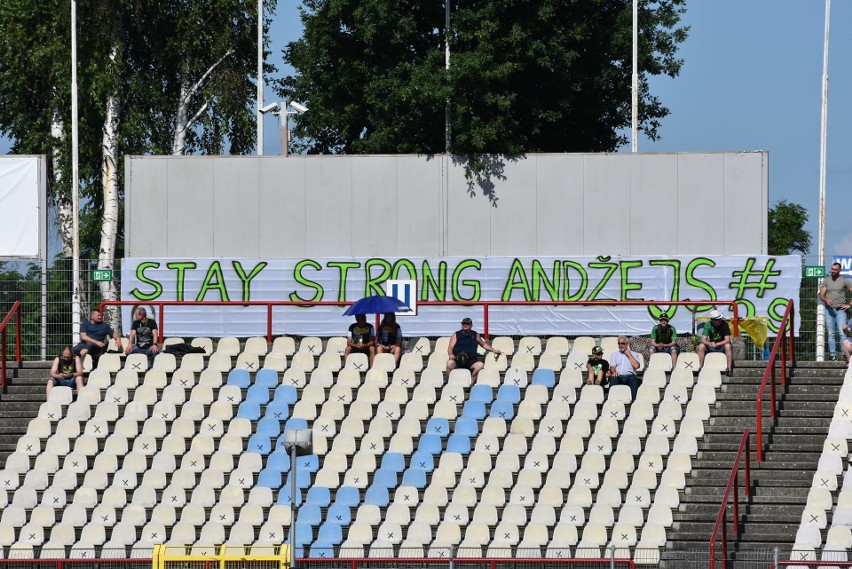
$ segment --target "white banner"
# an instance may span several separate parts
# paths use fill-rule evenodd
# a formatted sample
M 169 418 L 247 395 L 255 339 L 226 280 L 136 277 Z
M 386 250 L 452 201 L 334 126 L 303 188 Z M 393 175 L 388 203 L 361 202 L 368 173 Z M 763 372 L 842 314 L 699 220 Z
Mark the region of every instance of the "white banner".
M 387 280 L 417 280 L 418 315 L 398 318 L 405 336 L 446 335 L 458 329 L 462 317 L 472 317 L 475 330 L 484 331 L 484 306 L 430 306 L 425 301 L 540 301 L 540 305 L 489 306 L 489 335 L 647 335 L 660 312 L 667 311 L 679 333 L 692 331 L 692 313 L 684 306 L 667 306 L 666 301 L 692 301 L 707 311 L 715 301 L 737 301 L 740 317 L 767 316 L 770 322 L 770 335 L 774 335 L 788 299 L 798 301 L 802 270 L 800 256 L 639 256 L 629 257 L 348 258 L 342 259 L 124 259 L 122 265 L 122 299 L 143 303 L 167 300 L 198 301 L 291 301 L 295 302 L 352 301 L 373 294 L 384 294 Z M 265 306 L 235 306 L 171 306 L 165 307 L 164 336 L 236 336 L 266 335 L 267 310 Z M 342 317 L 345 307 L 278 306 L 273 308 L 273 334 L 332 336 L 345 335 L 351 319 Z M 603 301 L 645 300 L 661 302 L 654 306 L 553 306 L 548 301 Z M 129 327 L 130 306 L 123 311 L 125 327 Z M 733 316 L 729 306 L 717 306 L 728 317 Z
M 43 158 L 36 156 L 1 156 L 0 161 L 0 211 L 4 212 L 3 221 L 0 225 L 0 257 L 34 258 L 43 256 L 41 235 L 44 213 L 42 199 L 44 192 L 41 174 L 43 167 Z

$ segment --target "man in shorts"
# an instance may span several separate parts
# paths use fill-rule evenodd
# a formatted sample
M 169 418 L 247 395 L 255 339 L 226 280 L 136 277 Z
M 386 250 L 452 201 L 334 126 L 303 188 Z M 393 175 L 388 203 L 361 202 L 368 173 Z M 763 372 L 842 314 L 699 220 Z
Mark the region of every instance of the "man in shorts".
M 705 323 L 701 336 L 701 341 L 697 348 L 699 363 L 699 368 L 703 367 L 705 357 L 707 353 L 714 352 L 725 353 L 727 362 L 727 369 L 726 373 L 728 377 L 732 377 L 733 373 L 733 360 L 730 328 L 723 316 L 717 309 L 710 312 L 710 321 Z
M 651 341 L 649 351 L 651 354 L 659 352 L 670 353 L 672 362 L 672 369 L 675 368 L 679 350 L 677 343 L 677 333 L 674 327 L 669 325 L 669 319 L 668 314 L 664 313 L 659 316 L 659 323 L 653 327 L 650 336 Z
M 349 326 L 349 335 L 347 339 L 347 345 L 344 352 L 344 359 L 351 353 L 363 353 L 369 356 L 369 366 L 372 367 L 376 352 L 376 345 L 374 328 L 371 324 L 367 322 L 366 315 L 360 314 L 355 316 L 356 322 Z
M 472 329 L 472 319 L 464 318 L 461 323 L 462 329 L 453 333 L 449 343 L 447 369 L 448 373 L 457 368 L 470 370 L 472 382 L 476 383 L 479 371 L 484 368 L 484 363 L 478 360 L 477 345 L 488 351 L 501 356 L 502 352 L 491 347 L 477 332 Z
M 115 338 L 116 346 L 120 349 L 122 345 L 121 337 L 118 333 L 114 331 L 108 323 L 104 322 L 103 313 L 96 309 L 91 311 L 90 316 L 90 320 L 82 323 L 80 330 L 80 342 L 73 347 L 72 352 L 75 356 L 79 356 L 83 361 L 88 353 L 92 358 L 92 369 L 96 369 L 100 355 L 107 351 L 109 337 Z

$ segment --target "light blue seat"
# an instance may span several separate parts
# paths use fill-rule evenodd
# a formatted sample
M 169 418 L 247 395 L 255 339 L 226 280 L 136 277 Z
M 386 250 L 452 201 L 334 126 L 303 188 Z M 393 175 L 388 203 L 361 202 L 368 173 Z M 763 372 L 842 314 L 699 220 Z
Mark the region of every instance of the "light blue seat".
M 266 487 L 274 489 L 279 489 L 282 485 L 282 480 L 281 471 L 268 467 L 261 470 L 258 475 L 257 483 L 256 485 L 260 487 Z
M 366 489 L 364 504 L 374 504 L 381 508 L 385 508 L 388 506 L 390 499 L 390 494 L 388 488 L 381 486 L 373 485 Z
M 471 440 L 469 436 L 458 434 L 454 434 L 449 439 L 447 445 L 447 452 L 456 452 L 463 455 L 467 455 L 470 454 L 471 448 Z
M 313 526 L 303 523 L 297 521 L 295 529 L 295 545 L 303 547 L 313 541 Z M 300 514 L 301 516 L 301 511 L 304 507 L 300 509 Z
M 303 503 L 298 510 L 296 521 L 297 532 L 300 525 L 306 526 L 310 528 L 318 527 L 323 521 L 322 511 L 321 507 L 315 504 Z M 311 539 L 308 541 L 313 541 L 313 535 L 311 532 Z
M 271 369 L 265 368 L 258 371 L 255 377 L 255 385 L 261 385 L 270 388 L 276 388 L 280 383 L 277 371 Z
M 321 486 L 313 486 L 308 491 L 306 498 L 306 503 L 318 505 L 322 507 L 328 507 L 331 502 L 331 494 L 329 488 Z
M 507 420 L 512 420 L 514 417 L 514 405 L 510 402 L 497 400 L 492 404 L 489 417 L 500 418 Z
M 311 454 L 312 455 L 297 456 L 297 468 L 308 472 L 313 473 L 317 472 L 319 465 L 319 460 L 317 455 Z
M 249 439 L 247 447 L 248 451 L 257 453 L 266 456 L 272 451 L 272 440 L 267 436 L 260 434 L 254 434 Z
M 273 418 L 282 422 L 289 418 L 290 414 L 290 404 L 286 403 L 287 402 L 273 400 L 266 407 L 264 415 L 266 417 Z
M 326 542 L 332 545 L 339 545 L 343 539 L 343 534 L 341 525 L 332 521 L 326 521 L 319 527 L 317 541 L 314 543 Z
M 264 405 L 270 401 L 269 389 L 265 386 L 261 385 L 251 385 L 248 389 L 244 402 L 258 403 Z
M 397 452 L 389 452 L 384 454 L 381 461 L 381 468 L 392 470 L 396 472 L 402 472 L 406 467 L 404 454 Z
M 505 401 L 516 404 L 520 402 L 521 398 L 520 388 L 516 385 L 502 385 L 498 390 L 496 401 Z
M 261 415 L 261 411 L 260 404 L 256 402 L 249 402 L 245 401 L 239 404 L 236 416 L 239 418 L 245 418 L 251 421 L 255 421 L 259 419 Z
M 307 429 L 308 427 L 307 420 L 302 418 L 296 418 L 292 417 L 286 421 L 285 425 L 284 430 L 291 429 Z
M 418 451 L 428 452 L 433 455 L 436 455 L 442 452 L 443 446 L 442 438 L 440 436 L 432 434 L 425 434 L 420 437 L 418 445 Z
M 335 504 L 344 505 L 350 507 L 357 507 L 360 503 L 361 500 L 360 495 L 360 491 L 358 488 L 349 486 L 342 486 L 337 491 L 335 495 Z
M 455 422 L 453 434 L 458 435 L 464 435 L 470 437 L 476 437 L 479 433 L 479 426 L 477 420 L 466 416 L 460 416 Z
M 425 488 L 426 484 L 426 473 L 423 469 L 415 468 L 410 468 L 403 473 L 402 484 L 404 486 L 412 486 L 419 489 Z
M 311 473 L 301 469 L 295 471 L 297 489 L 303 490 L 308 488 L 312 485 Z M 287 488 L 291 488 L 291 478 L 294 474 L 294 470 L 292 468 L 287 474 L 285 484 Z
M 275 389 L 274 400 L 290 404 L 295 404 L 298 400 L 298 394 L 294 385 L 280 385 Z
M 251 379 L 248 370 L 244 369 L 232 369 L 228 375 L 227 384 L 236 386 L 245 389 L 251 385 Z
M 485 402 L 479 401 L 467 400 L 463 406 L 461 416 L 465 417 L 469 417 L 476 420 L 483 420 L 486 416 L 486 407 Z
M 555 373 L 553 369 L 545 368 L 535 368 L 531 381 L 531 384 L 536 385 L 543 385 L 549 388 L 553 388 L 555 385 Z
M 262 435 L 267 436 L 271 439 L 277 439 L 281 433 L 281 422 L 271 417 L 263 417 L 258 421 L 256 433 Z
M 319 540 L 319 539 L 311 545 L 308 554 L 308 558 L 318 559 L 331 558 L 335 557 L 334 550 L 334 545 L 338 545 L 340 543 L 334 544 L 325 540 Z
M 274 469 L 280 472 L 289 472 L 290 468 L 290 457 L 284 448 L 279 448 L 275 450 L 268 456 L 266 464 L 266 469 Z
M 427 472 L 431 472 L 434 470 L 435 466 L 434 456 L 432 454 L 418 451 L 411 455 L 411 466 L 415 468 L 420 468 Z
M 449 436 L 449 423 L 448 419 L 441 417 L 433 417 L 428 420 L 426 425 L 425 434 L 432 435 L 437 435 L 443 438 Z
M 276 503 L 280 505 L 291 505 L 291 490 L 290 486 L 284 487 L 282 487 L 278 492 Z M 296 493 L 296 505 L 297 507 L 301 505 L 303 501 L 302 493 L 298 491 Z
M 386 488 L 395 488 L 398 484 L 398 473 L 391 469 L 381 467 L 375 471 L 373 478 L 373 486 L 380 486 Z
M 480 401 L 486 404 L 488 404 L 492 402 L 494 398 L 493 389 L 491 386 L 483 384 L 476 384 L 471 387 L 469 400 L 476 401 Z
M 343 527 L 348 527 L 351 523 L 351 508 L 345 504 L 334 503 L 328 508 L 326 518 L 329 522 L 333 522 Z

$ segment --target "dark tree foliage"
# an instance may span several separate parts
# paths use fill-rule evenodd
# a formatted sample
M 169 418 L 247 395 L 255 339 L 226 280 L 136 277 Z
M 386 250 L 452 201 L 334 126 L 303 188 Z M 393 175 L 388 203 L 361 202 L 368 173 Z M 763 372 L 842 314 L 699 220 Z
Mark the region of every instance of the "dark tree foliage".
M 631 74 L 631 1 L 622 0 L 451 0 L 450 69 L 445 69 L 445 15 L 443 2 L 416 0 L 305 0 L 301 13 L 305 31 L 303 38 L 286 46 L 284 56 L 297 72 L 278 83 L 283 97 L 305 103 L 312 110 L 296 117 L 295 135 L 300 138 L 295 147 L 313 153 L 437 153 L 445 151 L 445 110 L 449 108 L 452 152 L 457 155 L 503 154 L 515 155 L 527 152 L 613 151 L 628 141 L 623 131 L 630 124 Z M 683 62 L 676 57 L 678 44 L 685 40 L 688 29 L 680 24 L 686 0 L 641 0 L 640 5 L 640 124 L 644 132 L 655 140 L 660 119 L 669 112 L 649 91 L 647 77 L 654 75 L 676 76 Z
M 782 200 L 770 208 L 768 214 L 768 254 L 773 255 L 787 255 L 797 252 L 808 255 L 812 243 L 811 234 L 804 227 L 808 220 L 807 210 L 801 205 Z

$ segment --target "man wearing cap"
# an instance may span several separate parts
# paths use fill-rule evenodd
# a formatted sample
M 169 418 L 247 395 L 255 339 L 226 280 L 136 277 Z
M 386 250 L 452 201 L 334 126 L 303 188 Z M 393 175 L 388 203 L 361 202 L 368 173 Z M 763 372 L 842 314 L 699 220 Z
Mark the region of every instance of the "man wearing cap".
M 477 346 L 481 346 L 488 351 L 501 356 L 502 352 L 491 347 L 476 331 L 472 330 L 472 319 L 464 318 L 461 323 L 462 329 L 452 334 L 448 347 L 448 356 L 447 369 L 448 373 L 456 368 L 469 369 L 473 384 L 477 381 L 478 373 L 484 366 L 483 362 L 478 361 Z
M 587 362 L 587 384 L 592 385 L 592 384 L 601 385 L 605 384 L 610 368 L 609 362 L 603 358 L 603 349 L 599 346 L 595 346 L 590 357 Z
M 618 351 L 612 353 L 609 359 L 610 367 L 610 387 L 617 385 L 629 385 L 631 392 L 632 400 L 635 400 L 638 390 L 638 377 L 636 372 L 641 365 L 641 355 L 630 350 L 627 338 L 621 335 L 618 339 Z
M 650 354 L 661 352 L 670 353 L 672 362 L 672 369 L 675 368 L 679 350 L 677 343 L 677 333 L 674 327 L 669 325 L 669 317 L 665 312 L 659 316 L 659 323 L 653 327 L 650 336 Z
M 733 363 L 731 337 L 731 333 L 729 325 L 722 315 L 717 309 L 710 312 L 710 320 L 704 324 L 701 337 L 701 341 L 697 348 L 699 363 L 699 368 L 703 367 L 705 355 L 710 352 L 721 352 L 725 353 L 727 362 L 727 368 L 726 375 L 730 378 L 733 374 Z
M 846 322 L 846 310 L 851 306 L 846 300 L 846 290 L 852 290 L 852 284 L 844 277 L 840 275 L 841 267 L 838 262 L 831 265 L 829 277 L 825 279 L 819 293 L 819 299 L 825 304 L 825 323 L 827 330 L 827 341 L 831 360 L 837 357 L 836 351 L 835 332 L 837 333 L 839 343 L 843 346 L 843 341 L 846 337 L 843 330 L 843 326 Z

